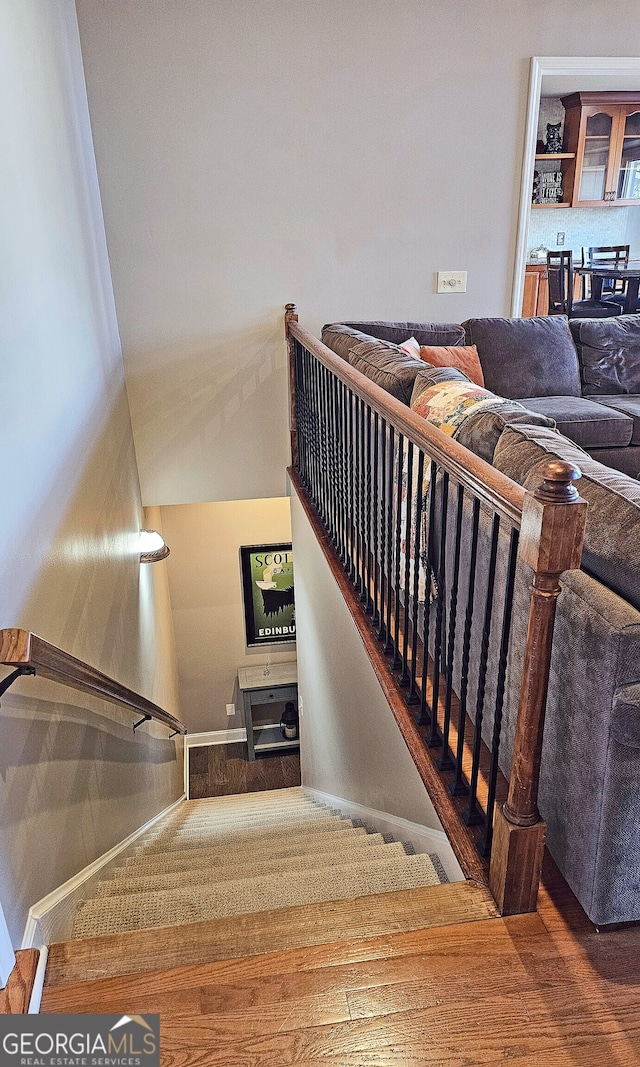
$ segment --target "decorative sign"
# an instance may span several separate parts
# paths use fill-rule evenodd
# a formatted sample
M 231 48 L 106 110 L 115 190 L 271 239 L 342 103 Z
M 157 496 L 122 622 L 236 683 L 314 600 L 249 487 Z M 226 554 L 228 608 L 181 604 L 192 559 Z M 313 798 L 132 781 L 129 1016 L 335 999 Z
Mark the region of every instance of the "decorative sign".
M 270 545 L 242 546 L 240 550 L 245 622 L 246 645 L 250 647 L 277 643 L 294 642 L 296 633 L 295 621 L 293 557 L 291 542 Z

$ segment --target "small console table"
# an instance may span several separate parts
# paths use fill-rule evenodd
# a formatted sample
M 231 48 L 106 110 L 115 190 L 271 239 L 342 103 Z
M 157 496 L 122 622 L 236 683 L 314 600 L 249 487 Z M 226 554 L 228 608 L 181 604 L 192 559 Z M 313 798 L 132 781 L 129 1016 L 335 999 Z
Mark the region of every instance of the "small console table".
M 264 674 L 264 666 L 238 668 L 238 686 L 243 699 L 244 718 L 247 734 L 248 756 L 250 760 L 255 760 L 256 752 L 299 747 L 299 740 L 286 740 L 282 735 L 280 727 L 281 706 L 289 700 L 297 704 L 297 664 L 293 662 L 270 664 L 268 676 Z

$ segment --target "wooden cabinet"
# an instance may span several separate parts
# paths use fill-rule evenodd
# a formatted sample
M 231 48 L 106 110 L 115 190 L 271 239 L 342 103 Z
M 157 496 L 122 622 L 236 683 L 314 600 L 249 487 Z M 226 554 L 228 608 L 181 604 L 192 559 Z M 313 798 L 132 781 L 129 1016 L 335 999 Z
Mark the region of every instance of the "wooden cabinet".
M 640 94 L 628 92 L 604 93 L 587 93 L 577 92 L 561 99 L 565 109 L 564 143 L 567 151 L 576 155 L 566 167 L 564 193 L 572 207 L 608 206 L 612 205 L 623 206 L 640 204 Z
M 575 159 L 575 153 L 563 152 L 561 153 L 537 153 L 535 157 L 534 185 L 532 201 L 532 208 L 566 208 L 570 206 L 568 198 L 569 183 L 567 179 L 568 169 L 573 166 Z M 553 181 L 556 175 L 560 176 L 560 186 L 554 186 Z M 546 184 L 546 178 L 552 178 L 551 186 Z M 549 198 L 549 191 L 553 195 Z
M 527 264 L 525 272 L 522 313 L 522 317 L 529 317 L 539 315 L 546 315 L 548 311 L 548 286 L 546 264 Z

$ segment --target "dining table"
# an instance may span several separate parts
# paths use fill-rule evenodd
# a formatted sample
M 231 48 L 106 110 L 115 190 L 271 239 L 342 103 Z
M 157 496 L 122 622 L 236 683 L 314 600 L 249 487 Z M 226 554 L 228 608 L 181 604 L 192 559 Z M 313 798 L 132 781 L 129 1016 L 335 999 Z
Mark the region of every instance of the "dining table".
M 637 312 L 640 286 L 640 260 L 630 260 L 626 263 L 621 263 L 617 265 L 595 264 L 574 267 L 574 274 L 580 276 L 589 276 L 591 280 L 591 295 L 593 299 L 598 300 L 606 299 L 602 294 L 604 280 L 621 280 L 626 282 L 622 314 L 633 314 Z

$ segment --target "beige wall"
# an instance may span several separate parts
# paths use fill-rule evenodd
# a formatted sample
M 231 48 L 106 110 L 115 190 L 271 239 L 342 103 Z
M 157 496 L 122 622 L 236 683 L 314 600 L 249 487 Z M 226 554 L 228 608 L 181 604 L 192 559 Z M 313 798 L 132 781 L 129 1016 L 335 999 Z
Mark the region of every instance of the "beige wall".
M 235 683 L 237 667 L 264 661 L 265 648 L 246 650 L 245 643 L 239 555 L 239 546 L 291 541 L 289 498 L 279 498 L 160 507 L 164 536 L 172 552 L 167 561 L 179 670 L 181 702 L 184 720 L 191 733 L 243 727 L 241 709 L 236 700 Z M 269 652 L 272 662 L 295 659 L 295 645 L 286 645 L 283 652 Z M 227 718 L 226 703 L 237 703 L 237 714 Z
M 77 7 L 144 501 L 162 504 L 284 495 L 286 396 L 281 323 L 283 303 L 293 299 L 310 328 L 346 317 L 459 320 L 471 315 L 507 314 L 510 304 L 530 56 L 629 54 L 640 31 L 638 0 L 618 0 L 610 18 L 599 0 L 456 0 L 446 5 L 437 0 L 211 0 L 78 0 Z M 467 269 L 468 293 L 435 295 L 435 271 Z
M 5 151 L 0 173 L 0 395 L 2 402 L 2 506 L 0 510 L 0 626 L 29 629 L 173 711 L 177 712 L 174 658 L 167 614 L 166 575 L 140 566 L 136 542 L 143 514 L 101 216 L 72 0 L 0 0 L 0 124 Z M 58 685 L 31 678 L 19 681 L 3 698 L 0 714 L 0 900 L 15 944 L 20 944 L 28 907 L 168 805 L 182 792 L 181 745 L 166 740 L 167 728 L 145 727 L 132 737 L 132 715 Z
M 438 830 L 442 828 L 373 671 L 361 638 L 296 495 L 291 500 L 294 551 L 296 562 L 296 604 L 299 692 L 303 702 L 303 715 L 300 721 L 302 784 L 325 793 Z

